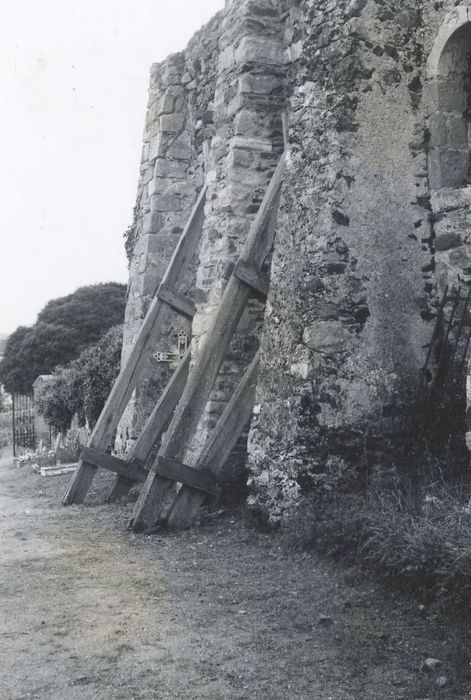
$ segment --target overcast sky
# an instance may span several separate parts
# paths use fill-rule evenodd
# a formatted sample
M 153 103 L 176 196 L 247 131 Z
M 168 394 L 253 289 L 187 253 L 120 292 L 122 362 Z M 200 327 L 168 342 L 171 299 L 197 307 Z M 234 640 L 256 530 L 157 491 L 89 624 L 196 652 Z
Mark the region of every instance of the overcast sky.
M 19 325 L 31 325 L 47 300 L 70 293 L 79 286 L 104 281 L 128 281 L 122 235 L 131 220 L 136 191 L 150 64 L 184 47 L 195 31 L 224 5 L 224 0 L 35 0 L 18 0 L 3 4 L 0 30 L 0 179 L 1 254 L 0 277 L 0 332 L 11 332 Z

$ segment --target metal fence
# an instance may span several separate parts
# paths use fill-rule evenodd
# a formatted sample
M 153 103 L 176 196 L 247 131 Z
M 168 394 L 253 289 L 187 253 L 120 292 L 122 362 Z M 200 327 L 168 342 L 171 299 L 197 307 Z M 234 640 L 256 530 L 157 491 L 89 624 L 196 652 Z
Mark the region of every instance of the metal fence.
M 12 417 L 13 439 L 13 455 L 16 456 L 19 449 L 23 448 L 35 450 L 36 444 L 34 404 L 33 395 L 28 395 L 14 394 L 12 397 Z

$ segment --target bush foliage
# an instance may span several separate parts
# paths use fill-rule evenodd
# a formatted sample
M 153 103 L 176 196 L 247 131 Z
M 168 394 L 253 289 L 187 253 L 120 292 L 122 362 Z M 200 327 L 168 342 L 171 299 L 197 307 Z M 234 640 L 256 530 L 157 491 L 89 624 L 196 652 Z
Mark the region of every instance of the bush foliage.
M 21 326 L 8 338 L 3 359 L 0 363 L 0 381 L 9 393 L 30 393 L 34 382 L 39 375 L 51 373 L 58 365 L 64 365 L 80 355 L 83 350 L 96 342 L 112 327 L 123 322 L 124 315 L 126 286 L 116 283 L 104 283 L 80 288 L 72 294 L 50 301 L 39 314 L 36 324 L 31 327 Z
M 37 401 L 38 410 L 57 431 L 65 431 L 70 427 L 73 416 L 77 415 L 80 424 L 94 427 L 119 371 L 122 342 L 122 326 L 116 326 L 109 331 L 97 344 L 84 350 L 79 357 L 64 367 L 57 368 L 53 375 L 55 379 L 38 390 Z

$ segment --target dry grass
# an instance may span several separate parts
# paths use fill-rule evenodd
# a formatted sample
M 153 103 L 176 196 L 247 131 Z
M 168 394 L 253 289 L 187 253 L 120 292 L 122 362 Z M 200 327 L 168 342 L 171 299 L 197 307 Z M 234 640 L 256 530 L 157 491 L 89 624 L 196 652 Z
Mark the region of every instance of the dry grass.
M 469 613 L 471 602 L 471 510 L 459 490 L 444 485 L 430 484 L 419 507 L 410 507 L 395 494 L 371 494 L 366 497 L 347 495 L 337 495 L 321 499 L 312 499 L 303 509 L 296 524 L 296 540 L 304 547 L 311 546 L 327 554 L 352 559 L 405 588 L 419 594 L 424 601 L 437 603 L 448 611 Z

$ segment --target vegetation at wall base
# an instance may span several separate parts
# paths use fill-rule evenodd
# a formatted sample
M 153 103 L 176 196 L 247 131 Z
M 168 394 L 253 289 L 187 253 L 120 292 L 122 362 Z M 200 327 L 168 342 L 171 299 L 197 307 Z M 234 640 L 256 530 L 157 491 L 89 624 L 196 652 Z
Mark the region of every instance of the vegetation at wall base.
M 345 558 L 373 571 L 398 586 L 414 593 L 424 602 L 437 604 L 444 610 L 469 616 L 471 612 L 471 525 L 470 484 L 446 482 L 442 479 L 430 479 L 421 489 L 423 496 L 420 503 L 405 500 L 396 489 L 385 490 L 375 489 L 366 494 L 337 493 L 312 495 L 304 504 L 289 535 L 299 545 L 306 548 L 311 547 L 330 556 Z

